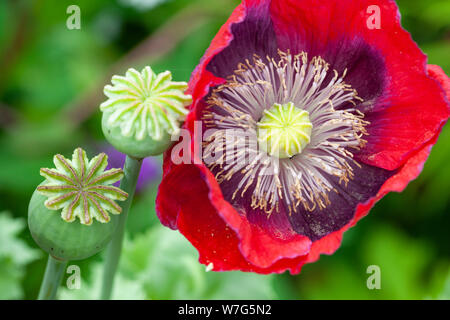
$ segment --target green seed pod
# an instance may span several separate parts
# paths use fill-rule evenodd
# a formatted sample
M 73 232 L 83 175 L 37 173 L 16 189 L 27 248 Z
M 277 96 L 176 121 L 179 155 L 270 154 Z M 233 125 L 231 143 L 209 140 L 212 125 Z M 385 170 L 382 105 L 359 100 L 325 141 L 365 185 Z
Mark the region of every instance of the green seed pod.
M 188 84 L 184 82 L 173 82 L 171 73 L 167 71 L 156 75 L 148 65 L 141 73 L 132 68 L 127 71 L 125 77 L 119 76 L 113 76 L 111 85 L 105 86 L 104 93 L 109 99 L 99 106 L 103 113 L 102 122 L 102 129 L 107 140 L 118 150 L 130 156 L 137 158 L 144 158 L 148 156 L 161 154 L 172 145 L 171 136 L 179 134 L 181 122 L 189 111 L 184 107 L 190 104 L 192 100 L 191 96 L 184 94 Z
M 120 168 L 104 171 L 107 165 L 107 156 L 102 153 L 89 161 L 84 151 L 79 148 L 74 151 L 72 160 L 65 159 L 61 154 L 54 157 L 55 169 L 42 168 L 40 172 L 46 179 L 33 194 L 29 205 L 28 216 L 28 225 L 33 238 L 40 247 L 54 257 L 61 260 L 77 260 L 84 259 L 97 253 L 108 244 L 116 228 L 118 220 L 110 217 L 109 213 L 116 215 L 121 213 L 121 208 L 114 200 L 124 201 L 128 195 L 120 189 L 110 185 L 123 178 L 123 172 Z

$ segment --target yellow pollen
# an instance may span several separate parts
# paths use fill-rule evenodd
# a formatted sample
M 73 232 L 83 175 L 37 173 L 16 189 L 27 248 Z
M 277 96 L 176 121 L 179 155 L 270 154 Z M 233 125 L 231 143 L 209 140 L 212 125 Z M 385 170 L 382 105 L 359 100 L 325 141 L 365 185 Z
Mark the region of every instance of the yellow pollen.
M 281 104 L 275 103 L 269 110 L 265 110 L 262 118 L 258 123 L 258 143 L 259 147 L 270 155 L 280 158 L 290 158 L 301 153 L 310 142 L 312 128 L 313 126 L 310 120 L 308 112 L 295 106 L 292 102 L 285 104 Z

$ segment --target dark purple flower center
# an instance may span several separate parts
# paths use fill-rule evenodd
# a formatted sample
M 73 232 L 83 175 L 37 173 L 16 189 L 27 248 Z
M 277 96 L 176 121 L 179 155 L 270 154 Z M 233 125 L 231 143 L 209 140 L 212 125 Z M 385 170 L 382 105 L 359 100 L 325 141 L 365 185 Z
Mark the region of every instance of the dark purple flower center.
M 394 173 L 357 162 L 354 157 L 366 143 L 367 127 L 371 124 L 364 119 L 365 113 L 370 111 L 383 86 L 382 75 L 384 71 L 382 60 L 365 43 L 355 39 L 333 44 L 321 50 L 312 44 L 294 52 L 277 49 L 277 41 L 270 21 L 249 12 L 246 20 L 232 27 L 234 38 L 228 47 L 214 57 L 207 68 L 217 76 L 228 79 L 226 83 L 213 89 L 206 100 L 208 106 L 203 110 L 202 118 L 208 131 L 203 151 L 203 160 L 213 173 L 221 187 L 225 199 L 252 222 L 267 226 L 276 236 L 283 237 L 289 228 L 314 240 L 318 239 L 343 227 L 353 216 L 358 203 L 363 203 L 376 194 L 383 182 Z M 301 152 L 285 158 L 276 157 L 258 144 L 258 123 L 267 111 L 277 104 L 292 105 L 308 112 L 312 127 L 310 140 Z M 238 65 L 233 70 L 230 65 Z
M 361 100 L 354 89 L 343 81 L 346 72 L 340 76 L 336 70 L 329 70 L 329 66 L 320 56 L 308 60 L 307 54 L 303 52 L 295 56 L 280 51 L 277 58 L 268 57 L 265 59 L 255 56 L 252 63 L 241 64 L 226 84 L 215 89 L 208 101 L 209 106 L 203 118 L 211 126 L 204 151 L 204 161 L 216 175 L 217 179 L 225 189 L 231 181 L 235 189 L 231 198 L 232 202 L 239 197 L 252 197 L 251 208 L 263 210 L 269 216 L 275 211 L 279 211 L 281 201 L 291 215 L 301 205 L 306 211 L 313 211 L 317 208 L 323 209 L 330 205 L 329 192 L 337 190 L 329 180 L 329 176 L 336 176 L 341 184 L 347 183 L 354 175 L 351 164 L 353 155 L 349 150 L 353 148 L 357 150 L 364 145 L 365 141 L 362 137 L 366 134 L 364 115 L 354 108 L 356 100 Z M 284 105 L 290 103 L 308 112 L 312 126 L 310 142 L 302 152 L 290 157 L 281 159 L 266 151 L 258 141 L 258 123 L 265 113 L 276 104 Z M 329 81 L 325 81 L 329 72 L 335 74 Z

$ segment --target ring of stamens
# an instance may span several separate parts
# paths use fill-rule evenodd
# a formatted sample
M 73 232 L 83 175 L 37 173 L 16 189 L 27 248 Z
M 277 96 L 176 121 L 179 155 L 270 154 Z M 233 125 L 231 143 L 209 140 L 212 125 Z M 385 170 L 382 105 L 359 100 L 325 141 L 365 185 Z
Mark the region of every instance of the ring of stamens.
M 295 56 L 279 50 L 279 58 L 268 57 L 264 59 L 255 55 L 252 62 L 248 60 L 238 65 L 237 69 L 228 79 L 226 83 L 215 88 L 207 99 L 208 106 L 205 110 L 202 118 L 209 132 L 205 138 L 203 153 L 204 162 L 214 174 L 221 187 L 225 188 L 227 183 L 231 183 L 234 191 L 228 200 L 236 204 L 240 197 L 251 196 L 251 208 L 263 210 L 269 215 L 274 211 L 280 211 L 280 201 L 291 215 L 301 205 L 307 210 L 323 209 L 330 205 L 329 192 L 338 192 L 330 180 L 332 176 L 338 177 L 339 183 L 346 185 L 354 176 L 352 164 L 359 166 L 353 159 L 352 149 L 358 150 L 364 146 L 366 142 L 362 137 L 368 133 L 365 128 L 369 122 L 363 120 L 364 116 L 356 107 L 355 101 L 362 101 L 353 88 L 344 82 L 346 69 L 341 76 L 336 70 L 329 70 L 329 65 L 320 57 L 314 57 L 309 60 L 305 51 Z M 262 148 L 258 142 L 258 122 L 275 105 L 290 105 L 300 106 L 308 115 L 312 128 L 307 143 L 296 150 L 288 150 L 284 157 L 276 157 Z M 326 77 L 331 71 L 333 77 Z

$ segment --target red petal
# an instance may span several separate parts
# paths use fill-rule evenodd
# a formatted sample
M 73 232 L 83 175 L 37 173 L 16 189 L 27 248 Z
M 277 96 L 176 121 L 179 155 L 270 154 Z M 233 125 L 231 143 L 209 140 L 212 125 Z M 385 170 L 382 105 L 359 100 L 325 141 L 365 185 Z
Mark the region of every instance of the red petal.
M 442 127 L 450 115 L 447 103 L 442 97 L 442 88 L 426 74 L 426 57 L 412 40 L 410 34 L 401 27 L 398 9 L 394 1 L 388 0 L 324 0 L 319 3 L 314 0 L 272 0 L 271 13 L 280 47 L 293 49 L 307 46 L 319 52 L 328 45 L 343 38 L 361 37 L 371 46 L 379 51 L 385 60 L 387 85 L 382 97 L 376 103 L 375 112 L 366 116 L 371 123 L 368 128 L 369 133 L 367 146 L 355 158 L 369 164 L 391 170 L 396 169 L 406 162 L 411 155 L 421 149 Z M 368 12 L 368 7 L 375 5 L 380 7 L 381 29 L 368 29 L 367 21 L 372 12 Z
M 195 107 L 195 104 L 208 93 L 209 87 L 217 85 L 224 82 L 224 79 L 218 78 L 205 69 L 207 65 L 214 56 L 229 44 L 233 37 L 231 30 L 231 24 L 238 23 L 245 18 L 245 6 L 242 4 L 235 9 L 230 17 L 224 25 L 220 29 L 212 41 L 209 47 L 198 65 L 193 72 L 190 79 L 188 91 L 194 98 L 192 107 Z
M 355 225 L 362 218 L 367 215 L 372 207 L 389 192 L 402 192 L 410 182 L 418 177 L 421 172 L 426 161 L 431 151 L 432 147 L 436 142 L 438 137 L 437 133 L 434 138 L 422 149 L 418 152 L 405 163 L 397 174 L 386 181 L 376 196 L 364 204 L 360 204 L 357 208 L 354 219 L 349 224 L 340 230 L 329 235 L 312 244 L 310 252 L 305 260 L 305 263 L 315 262 L 319 258 L 320 254 L 332 254 L 339 248 L 342 238 L 344 232 Z
M 450 101 L 450 79 L 445 73 L 441 67 L 436 65 L 428 65 L 427 67 L 428 75 L 440 84 L 446 95 L 447 101 Z
M 163 179 L 157 196 L 157 211 L 162 223 L 168 226 L 178 228 L 183 235 L 196 247 L 200 254 L 200 262 L 206 265 L 213 263 L 213 270 L 218 271 L 238 270 L 265 273 L 282 272 L 288 270 L 294 274 L 299 273 L 303 264 L 316 261 L 323 254 L 333 254 L 340 245 L 343 233 L 368 213 L 372 206 L 390 191 L 402 192 L 408 183 L 416 178 L 420 173 L 433 145 L 437 139 L 437 134 L 424 148 L 411 158 L 407 162 L 396 175 L 389 179 L 382 187 L 376 196 L 366 203 L 359 205 L 354 219 L 345 227 L 313 243 L 308 251 L 309 243 L 303 241 L 283 243 L 277 243 L 276 239 L 270 239 L 256 226 L 252 226 L 243 218 L 225 201 L 220 197 L 220 190 L 210 186 L 210 173 L 200 166 L 188 165 L 173 166 Z M 295 253 L 296 246 L 298 251 L 297 257 Z
M 192 243 L 200 251 L 200 261 L 205 264 L 214 263 L 214 270 L 231 270 L 238 269 L 250 271 L 255 270 L 260 270 L 271 267 L 277 260 L 302 256 L 308 253 L 311 243 L 309 239 L 301 235 L 297 235 L 285 240 L 273 237 L 257 225 L 251 224 L 243 217 L 237 213 L 231 205 L 223 199 L 218 185 L 211 173 L 203 166 L 181 165 L 175 167 L 165 176 L 160 186 L 157 199 L 157 210 L 159 218 L 163 224 L 172 228 L 178 228 Z

